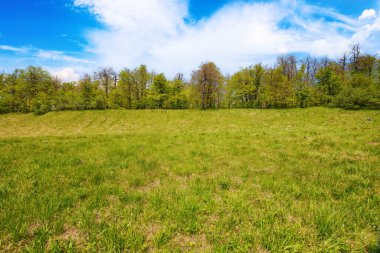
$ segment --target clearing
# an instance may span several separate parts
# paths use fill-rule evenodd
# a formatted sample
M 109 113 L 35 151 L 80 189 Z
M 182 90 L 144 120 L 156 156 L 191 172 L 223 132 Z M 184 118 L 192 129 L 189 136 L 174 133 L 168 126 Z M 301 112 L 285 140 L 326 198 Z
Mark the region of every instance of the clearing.
M 322 108 L 274 110 L 224 110 L 144 111 L 122 110 L 65 112 L 52 112 L 42 116 L 27 114 L 9 114 L 0 116 L 0 251 L 59 252 L 137 252 L 141 251 L 212 252 L 348 252 L 358 250 L 362 252 L 376 252 L 379 235 L 380 211 L 380 111 L 350 111 Z

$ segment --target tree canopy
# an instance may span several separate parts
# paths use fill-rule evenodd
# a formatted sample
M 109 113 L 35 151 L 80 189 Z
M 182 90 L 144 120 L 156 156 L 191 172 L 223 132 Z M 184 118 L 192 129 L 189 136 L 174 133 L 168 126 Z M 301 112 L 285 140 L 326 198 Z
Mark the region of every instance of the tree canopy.
M 134 109 L 175 109 L 198 108 L 202 109 L 223 108 L 283 108 L 319 106 L 330 106 L 350 109 L 371 108 L 380 108 L 380 58 L 362 53 L 359 45 L 353 45 L 348 53 L 337 59 L 307 57 L 299 60 L 295 56 L 289 55 L 279 56 L 277 62 L 274 66 L 264 66 L 260 63 L 242 68 L 231 76 L 224 76 L 214 62 L 204 62 L 192 74 L 190 80 L 186 81 L 183 74 L 178 74 L 172 79 L 168 79 L 164 73 L 157 74 L 148 70 L 147 66 L 142 65 L 133 70 L 126 68 L 118 72 L 109 67 L 100 68 L 91 75 L 86 74 L 79 81 L 69 83 L 61 81 L 40 67 L 31 66 L 24 69 L 17 69 L 10 73 L 0 73 L 0 113 L 19 112 L 33 112 L 37 114 L 43 114 L 50 111 L 67 110 L 115 109 L 119 108 Z

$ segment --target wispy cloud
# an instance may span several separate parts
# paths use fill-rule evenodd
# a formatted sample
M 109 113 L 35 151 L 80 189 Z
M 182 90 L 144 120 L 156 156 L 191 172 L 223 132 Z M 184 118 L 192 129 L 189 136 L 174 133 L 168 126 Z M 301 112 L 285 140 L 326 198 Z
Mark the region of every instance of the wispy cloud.
M 6 51 L 6 56 L 13 61 L 16 67 L 21 67 L 27 64 L 46 66 L 52 71 L 67 81 L 79 77 L 78 73 L 89 72 L 99 66 L 112 66 L 118 69 L 125 67 L 132 68 L 140 64 L 145 64 L 157 71 L 173 75 L 177 72 L 188 74 L 200 63 L 208 60 L 215 61 L 221 68 L 224 73 L 232 73 L 240 67 L 259 62 L 272 65 L 277 55 L 290 53 L 307 54 L 318 56 L 340 57 L 352 43 L 361 43 L 364 50 L 370 53 L 380 53 L 380 13 L 371 9 L 363 11 L 362 15 L 355 18 L 341 14 L 333 9 L 307 4 L 301 0 L 276 0 L 269 2 L 251 1 L 247 2 L 239 1 L 225 5 L 208 18 L 193 21 L 189 12 L 189 0 L 146 0 L 142 1 L 122 0 L 74 0 L 74 8 L 89 11 L 103 24 L 102 28 L 87 31 L 85 51 L 76 53 L 42 49 L 29 46 L 17 47 L 10 45 L 0 45 L 0 51 Z M 9 54 L 14 54 L 13 59 Z
M 4 66 L 0 67 L 0 71 L 6 70 L 11 71 L 15 68 L 25 67 L 29 65 L 39 65 L 50 71 L 53 75 L 66 82 L 74 81 L 78 80 L 83 73 L 92 71 L 95 67 L 95 63 L 92 61 L 83 57 L 77 57 L 67 54 L 67 52 L 52 50 L 47 50 L 30 47 L 18 47 L 7 45 L 0 45 L 0 51 L 7 51 L 15 54 L 5 56 L 5 60 L 7 61 L 7 67 Z
M 379 44 L 370 39 L 379 33 L 376 19 L 352 18 L 341 14 L 333 10 L 306 4 L 302 1 L 294 0 L 283 0 L 267 3 L 250 2 L 246 3 L 240 2 L 224 6 L 209 18 L 197 21 L 189 22 L 188 1 L 184 0 L 151 0 L 141 1 L 119 0 L 75 0 L 75 6 L 87 8 L 108 28 L 101 30 L 89 31 L 88 36 L 90 46 L 86 49 L 97 56 L 96 62 L 103 65 L 111 65 L 117 68 L 128 67 L 133 67 L 141 63 L 147 64 L 156 70 L 172 74 L 178 71 L 188 73 L 202 61 L 211 60 L 220 65 L 223 71 L 231 73 L 241 66 L 249 65 L 258 61 L 266 63 L 273 62 L 276 54 L 295 53 L 304 53 L 318 56 L 327 55 L 331 57 L 339 57 L 359 36 L 365 36 L 360 41 L 366 49 L 373 50 Z
M 33 55 L 39 59 L 44 60 L 62 61 L 67 62 L 73 63 L 77 63 L 92 64 L 93 62 L 89 60 L 75 57 L 66 55 L 64 52 L 60 51 L 49 50 L 45 50 L 37 49 L 39 50 L 34 50 L 35 52 Z
M 76 63 L 91 64 L 94 62 L 92 61 L 87 59 L 75 57 L 73 56 L 67 55 L 67 53 L 62 51 L 48 50 L 41 49 L 30 47 L 16 47 L 8 45 L 0 45 L 0 50 L 13 52 L 16 53 L 20 54 L 27 57 L 33 58 L 37 60 L 48 61 L 67 62 L 72 63 Z
M 0 45 L 0 50 L 7 51 L 9 51 L 19 53 L 24 53 L 28 52 L 28 49 L 26 48 L 15 47 L 7 45 Z

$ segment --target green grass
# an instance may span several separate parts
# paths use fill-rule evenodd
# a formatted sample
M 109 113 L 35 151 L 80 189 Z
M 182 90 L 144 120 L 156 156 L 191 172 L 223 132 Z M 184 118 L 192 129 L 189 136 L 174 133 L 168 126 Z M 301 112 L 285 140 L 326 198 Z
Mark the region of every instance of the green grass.
M 0 116 L 0 251 L 53 252 L 272 252 L 379 252 L 378 243 L 380 226 L 380 111 L 346 111 L 335 109 L 313 108 L 284 110 L 158 111 L 103 111 L 55 112 L 40 116 L 29 114 L 10 114 Z

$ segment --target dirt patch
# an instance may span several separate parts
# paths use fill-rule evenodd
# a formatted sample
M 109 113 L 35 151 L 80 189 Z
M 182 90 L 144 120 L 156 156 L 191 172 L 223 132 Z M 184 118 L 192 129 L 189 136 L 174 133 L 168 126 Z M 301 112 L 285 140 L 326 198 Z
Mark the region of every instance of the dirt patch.
M 258 247 L 255 252 L 260 253 L 269 253 L 269 251 L 261 247 Z
M 66 226 L 64 228 L 64 232 L 61 234 L 57 236 L 51 237 L 48 242 L 46 248 L 49 249 L 50 249 L 54 241 L 71 241 L 75 242 L 75 245 L 80 248 L 80 247 L 84 245 L 86 241 L 86 236 L 77 229 L 78 228 Z
M 120 203 L 119 197 L 114 195 L 108 195 L 106 198 L 110 207 L 113 207 L 119 205 Z
M 36 231 L 41 227 L 41 224 L 37 222 L 32 223 L 30 226 L 29 224 L 28 230 L 28 234 L 31 236 L 33 236 Z
M 64 233 L 57 237 L 58 239 L 63 240 L 71 240 L 78 241 L 78 243 L 81 239 L 82 238 L 79 231 L 75 228 L 66 228 L 64 232 Z
M 10 236 L 4 236 L 0 241 L 0 252 L 21 252 L 20 249 L 21 248 L 26 247 L 27 244 L 28 246 L 28 241 L 26 240 L 21 240 L 20 242 L 16 243 L 15 244 Z
M 157 224 L 151 224 L 144 228 L 146 239 L 148 243 L 148 245 L 152 245 L 155 237 L 160 230 L 162 228 Z
M 290 215 L 288 216 L 287 217 L 287 221 L 291 224 L 301 223 L 301 219 L 295 216 Z
M 211 252 L 211 247 L 208 243 L 206 236 L 204 234 L 190 235 L 184 235 L 180 234 L 173 238 L 172 243 L 183 251 L 187 252 L 192 250 L 196 252 Z
M 161 186 L 161 183 L 159 179 L 156 180 L 146 185 L 140 189 L 140 191 L 146 193 L 151 191 Z

